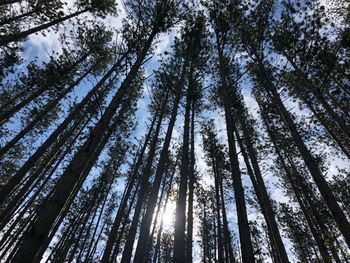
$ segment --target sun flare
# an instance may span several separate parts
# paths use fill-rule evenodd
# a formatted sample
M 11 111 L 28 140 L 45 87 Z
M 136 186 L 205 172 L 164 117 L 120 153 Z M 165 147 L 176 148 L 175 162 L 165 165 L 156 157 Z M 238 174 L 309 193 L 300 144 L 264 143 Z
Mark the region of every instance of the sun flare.
M 167 204 L 167 205 L 162 217 L 163 223 L 163 228 L 168 229 L 172 228 L 174 224 L 174 218 L 176 207 L 176 203 L 173 201 L 169 201 Z

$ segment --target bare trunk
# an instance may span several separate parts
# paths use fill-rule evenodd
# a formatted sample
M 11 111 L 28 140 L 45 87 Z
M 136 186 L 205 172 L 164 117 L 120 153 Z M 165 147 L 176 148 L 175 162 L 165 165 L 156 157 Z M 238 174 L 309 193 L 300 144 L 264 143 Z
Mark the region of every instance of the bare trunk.
M 51 197 L 43 202 L 37 216 L 37 220 L 31 224 L 30 228 L 23 236 L 20 250 L 16 253 L 15 258 L 16 262 L 40 261 L 45 250 L 42 246 L 47 240 L 51 229 L 59 217 L 63 218 L 65 212 L 70 205 L 72 199 L 76 194 L 76 188 L 80 186 L 88 174 L 93 164 L 102 150 L 107 140 L 103 140 L 104 135 L 108 130 L 113 117 L 127 91 L 131 85 L 137 74 L 156 34 L 154 32 L 149 38 L 142 51 L 115 95 L 99 121 L 91 132 L 89 137 L 78 151 L 62 175 L 56 186 L 55 191 Z
M 189 190 L 188 197 L 188 206 L 187 225 L 186 248 L 186 263 L 192 263 L 193 237 L 193 204 L 194 194 L 195 172 L 195 109 L 195 101 L 193 98 L 192 102 L 192 106 L 191 127 L 191 143 L 190 156 L 189 177 L 189 181 L 188 186 Z
M 174 263 L 182 263 L 186 261 L 186 257 L 185 253 L 186 249 L 186 238 L 185 234 L 186 224 L 186 206 L 187 188 L 189 173 L 189 148 L 190 126 L 191 104 L 191 89 L 189 86 L 187 93 L 187 99 L 185 109 L 185 115 L 182 147 L 181 156 L 180 183 L 178 193 L 178 197 L 176 205 L 175 222 L 174 247 Z
M 136 236 L 138 224 L 139 222 L 142 210 L 142 205 L 147 201 L 148 187 L 149 179 L 152 173 L 152 165 L 155 158 L 156 151 L 156 147 L 159 140 L 159 136 L 168 99 L 167 95 L 163 103 L 156 128 L 151 142 L 146 165 L 142 173 L 141 182 L 141 187 L 138 196 L 132 222 L 129 231 L 125 245 L 121 262 L 123 263 L 127 263 L 131 262 L 133 247 Z
M 84 98 L 70 113 L 66 118 L 56 129 L 35 152 L 22 166 L 14 176 L 9 180 L 5 186 L 1 188 L 0 193 L 0 205 L 6 200 L 6 198 L 17 185 L 19 185 L 29 170 L 32 168 L 33 164 L 37 162 L 51 145 L 56 141 L 59 136 L 79 114 L 87 103 L 90 101 L 101 88 L 105 82 L 113 73 L 119 65 L 118 63 L 113 66 L 95 86 L 89 92 Z M 117 62 L 121 62 L 121 60 Z
M 146 250 L 153 216 L 158 197 L 160 186 L 168 157 L 168 153 L 171 139 L 176 120 L 183 87 L 185 79 L 185 76 L 187 65 L 186 61 L 182 70 L 180 82 L 179 87 L 176 87 L 176 93 L 174 103 L 171 111 L 171 115 L 166 134 L 157 167 L 153 184 L 150 190 L 150 195 L 146 207 L 146 212 L 143 220 L 141 225 L 140 234 L 138 242 L 134 259 L 134 263 L 138 263 L 143 262 L 144 254 Z
M 124 214 L 133 188 L 137 178 L 139 170 L 143 161 L 145 152 L 151 138 L 152 131 L 158 117 L 158 113 L 156 113 L 153 119 L 148 132 L 145 139 L 143 146 L 140 151 L 139 156 L 133 168 L 126 190 L 125 196 L 122 200 L 119 207 L 117 214 L 114 220 L 112 228 L 108 236 L 108 240 L 107 240 L 105 249 L 102 257 L 101 262 L 109 262 L 114 243 L 115 240 L 118 234 L 118 232 Z
M 239 234 L 241 247 L 242 257 L 243 262 L 251 263 L 255 261 L 248 220 L 245 201 L 244 196 L 244 189 L 242 185 L 241 176 L 235 143 L 234 128 L 233 118 L 231 112 L 231 103 L 229 99 L 230 98 L 226 78 L 226 66 L 224 56 L 220 48 L 220 44 L 218 42 L 217 47 L 219 55 L 219 66 L 221 82 L 223 90 L 223 96 L 226 126 L 229 148 L 229 153 L 231 168 L 232 177 L 238 221 Z
M 57 25 L 65 21 L 77 16 L 90 10 L 90 8 L 85 8 L 87 9 L 81 10 L 63 17 L 59 18 L 47 23 L 18 33 L 10 35 L 5 35 L 1 37 L 0 42 L 0 46 L 5 46 L 12 42 L 19 41 L 24 38 L 30 35 L 49 28 L 53 26 Z

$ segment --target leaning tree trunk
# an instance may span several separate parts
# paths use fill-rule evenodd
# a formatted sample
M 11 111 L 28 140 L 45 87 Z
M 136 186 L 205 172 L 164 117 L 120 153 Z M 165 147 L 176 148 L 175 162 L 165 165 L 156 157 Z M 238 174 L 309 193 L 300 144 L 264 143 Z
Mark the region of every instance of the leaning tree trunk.
M 271 201 L 266 188 L 261 172 L 258 162 L 258 159 L 254 148 L 252 143 L 249 139 L 249 130 L 246 124 L 245 120 L 243 120 L 241 115 L 237 117 L 239 117 L 243 133 L 243 139 L 245 143 L 247 150 L 244 146 L 242 141 L 241 144 L 242 152 L 249 155 L 245 157 L 248 165 L 249 165 L 249 158 L 254 172 L 252 176 L 256 181 L 256 190 L 259 201 L 261 206 L 264 213 L 263 213 L 271 234 L 270 239 L 275 245 L 271 247 L 277 251 L 275 251 L 278 257 L 278 262 L 289 262 L 289 260 L 279 231 L 278 226 L 272 206 Z M 239 136 L 238 132 L 236 136 Z
M 188 187 L 189 191 L 188 196 L 188 202 L 187 225 L 186 248 L 186 262 L 191 263 L 193 260 L 192 249 L 193 251 L 193 204 L 194 194 L 195 172 L 195 103 L 196 103 L 194 99 L 192 101 L 192 105 L 191 128 L 191 142 L 190 155 L 189 178 Z
M 346 123 L 334 110 L 325 99 L 320 92 L 307 77 L 303 71 L 298 66 L 291 57 L 284 52 L 283 53 L 283 54 L 298 73 L 303 87 L 308 89 L 312 91 L 312 93 L 326 111 L 331 117 L 334 121 L 335 123 L 346 136 L 350 139 L 350 127 L 346 125 Z
M 37 98 L 41 95 L 57 82 L 57 79 L 53 78 L 43 85 L 43 87 L 39 88 L 36 90 L 26 98 L 22 98 L 19 103 L 18 103 L 14 105 L 8 109 L 5 108 L 13 103 L 8 103 L 2 106 L 0 110 L 0 125 L 2 125 L 6 122 L 19 111 L 31 102 Z M 66 68 L 64 68 L 60 74 L 62 79 L 64 79 L 66 75 L 72 71 L 89 56 L 90 52 L 87 52 L 71 65 Z M 17 96 L 15 97 L 19 97 L 22 93 Z
M 30 132 L 35 126 L 39 124 L 41 120 L 45 118 L 52 109 L 69 93 L 90 73 L 90 70 L 88 70 L 80 77 L 73 83 L 62 92 L 60 93 L 58 97 L 48 103 L 47 104 L 44 109 L 35 116 L 33 120 L 28 123 L 23 129 L 3 147 L 0 150 L 0 158 L 5 154 L 12 148 Z
M 150 195 L 146 207 L 146 211 L 141 225 L 139 237 L 134 259 L 134 263 L 138 263 L 143 262 L 145 252 L 147 248 L 151 224 L 157 201 L 160 187 L 166 164 L 168 157 L 168 153 L 172 135 L 176 120 L 177 119 L 178 109 L 182 93 L 182 91 L 185 81 L 185 77 L 187 66 L 187 62 L 185 62 L 183 66 L 179 85 L 174 92 L 176 93 L 174 103 L 171 111 L 171 115 L 166 134 L 157 167 L 153 184 L 150 191 Z
M 2 205 L 6 198 L 16 186 L 20 184 L 20 183 L 27 173 L 32 167 L 43 155 L 50 146 L 56 141 L 59 136 L 69 125 L 77 116 L 81 112 L 84 107 L 96 94 L 107 80 L 120 65 L 120 64 L 125 57 L 124 54 L 118 61 L 104 76 L 89 92 L 84 98 L 70 113 L 65 119 L 56 129 L 45 141 L 28 160 L 24 163 L 15 175 L 9 180 L 5 186 L 1 188 L 0 193 L 0 205 Z
M 5 46 L 10 43 L 12 42 L 19 41 L 24 38 L 30 35 L 41 31 L 47 29 L 51 27 L 59 24 L 67 20 L 77 16 L 83 13 L 87 12 L 91 10 L 91 8 L 87 8 L 82 10 L 81 10 L 68 15 L 54 20 L 36 27 L 20 32 L 14 34 L 6 35 L 1 36 L 0 42 L 0 46 Z
M 15 22 L 16 20 L 20 20 L 28 16 L 30 16 L 36 13 L 37 12 L 39 11 L 35 9 L 33 9 L 29 11 L 13 17 L 8 18 L 4 20 L 0 21 L 0 26 L 3 26 L 7 24 Z
M 104 147 L 108 141 L 112 134 L 116 129 L 123 121 L 130 105 L 130 100 L 125 100 L 116 118 L 113 118 L 112 124 L 108 128 L 106 134 L 102 137 L 100 142 L 91 156 L 85 164 L 85 166 L 80 178 L 72 188 L 72 190 L 67 198 L 65 202 L 66 204 L 61 210 L 57 218 L 54 223 L 51 227 L 50 232 L 46 239 L 42 244 L 40 248 L 37 252 L 37 258 L 43 255 L 48 246 L 55 235 L 67 212 L 75 197 L 78 193 L 90 171 Z M 51 202 L 51 199 L 48 198 L 44 201 L 42 206 L 44 206 Z M 56 189 L 54 189 L 54 195 Z
M 263 116 L 263 120 L 267 129 L 269 135 L 274 146 L 274 148 L 281 163 L 289 182 L 291 185 L 294 193 L 297 199 L 303 213 L 306 219 L 312 235 L 314 238 L 318 247 L 324 262 L 331 262 L 330 256 L 328 252 L 327 248 L 324 243 L 316 229 L 309 215 L 309 209 L 306 209 L 300 193 L 300 191 L 296 185 L 297 181 L 299 181 L 298 184 L 301 184 L 304 180 L 297 171 L 295 167 L 289 168 L 286 163 L 285 160 L 290 158 L 285 158 L 282 154 L 280 148 L 277 144 L 275 137 L 267 121 Z M 303 188 L 303 193 L 305 193 Z
M 9 4 L 19 3 L 23 1 L 24 0 L 1 0 L 0 3 L 0 7 L 2 6 L 11 5 Z
M 223 99 L 227 133 L 229 149 L 229 153 L 234 191 L 236 206 L 238 221 L 239 234 L 241 247 L 242 257 L 243 262 L 253 262 L 255 261 L 248 220 L 245 200 L 244 197 L 244 190 L 241 179 L 241 175 L 235 142 L 233 116 L 232 118 L 231 109 L 232 109 L 231 105 L 227 82 L 226 77 L 226 66 L 224 55 L 222 49 L 221 51 L 219 40 L 217 46 L 219 57 L 219 70 L 221 82 L 223 90 Z
M 178 157 L 172 171 L 171 172 L 171 177 L 170 177 L 167 191 L 163 209 L 161 216 L 161 221 L 159 229 L 157 235 L 156 247 L 155 248 L 153 258 L 153 263 L 157 263 L 157 260 L 158 256 L 160 256 L 160 246 L 162 233 L 164 224 L 163 215 L 167 208 L 167 206 L 171 191 L 174 178 L 176 171 L 177 164 L 178 160 Z M 160 261 L 158 261 L 158 263 L 160 263 Z
M 121 263 L 129 263 L 131 260 L 134 242 L 136 237 L 137 229 L 141 214 L 142 210 L 142 205 L 146 202 L 147 198 L 148 185 L 149 179 L 152 174 L 152 165 L 155 158 L 156 152 L 156 147 L 159 140 L 159 136 L 163 119 L 165 113 L 168 97 L 166 96 L 162 106 L 158 121 L 157 126 L 154 132 L 152 140 L 150 144 L 150 149 L 148 153 L 147 161 L 144 169 L 142 173 L 141 182 L 141 187 L 139 191 L 134 213 L 133 218 L 126 241 L 121 261 Z
M 51 178 L 53 174 L 62 161 L 65 157 L 70 151 L 76 141 L 91 120 L 91 116 L 79 127 L 79 122 L 75 125 L 62 136 L 59 138 L 67 144 L 68 141 L 69 143 L 65 150 L 59 142 L 43 160 L 43 165 L 41 166 L 30 175 L 28 179 L 24 182 L 22 187 L 17 191 L 11 197 L 10 201 L 6 203 L 0 214 L 0 231 L 4 228 L 9 220 L 14 214 L 20 205 L 22 200 L 25 200 L 40 183 L 41 180 L 44 180 L 39 188 L 40 189 L 36 189 L 36 193 L 32 194 L 29 199 L 33 199 L 39 195 L 42 189 Z M 74 135 L 72 139 L 68 139 L 72 134 Z M 46 174 L 51 168 L 51 172 L 47 175 Z M 75 131 L 76 128 L 79 128 L 78 131 Z M 56 161 L 56 163 L 52 168 L 52 166 Z
M 151 138 L 152 131 L 158 117 L 158 112 L 156 112 L 151 123 L 149 130 L 147 134 L 142 148 L 141 149 L 136 162 L 134 166 L 127 186 L 126 187 L 127 189 L 125 195 L 120 204 L 110 232 L 108 236 L 108 240 L 107 240 L 105 249 L 102 257 L 101 262 L 109 262 L 114 244 L 116 239 L 118 235 L 118 231 L 129 200 L 132 190 L 137 179 L 138 173 L 143 161 L 145 152 Z
M 278 93 L 274 87 L 270 86 L 269 89 L 271 93 L 273 104 L 277 107 L 284 122 L 288 128 L 296 145 L 300 152 L 310 173 L 312 176 L 321 194 L 333 216 L 337 224 L 340 231 L 344 237 L 347 244 L 350 248 L 350 224 L 332 192 L 332 191 L 324 177 L 316 161 L 305 144 L 290 114 L 285 107 Z
M 185 262 L 186 258 L 185 252 L 186 250 L 185 230 L 186 226 L 186 204 L 187 188 L 189 173 L 189 148 L 190 126 L 191 104 L 191 87 L 189 87 L 187 93 L 187 98 L 185 110 L 185 115 L 182 146 L 181 157 L 180 180 L 178 194 L 178 198 L 176 206 L 175 221 L 174 247 L 174 263 L 178 263 Z
M 110 103 L 100 120 L 96 125 L 85 142 L 80 148 L 62 175 L 56 186 L 55 191 L 52 196 L 44 201 L 39 210 L 35 222 L 32 222 L 28 230 L 24 235 L 21 242 L 20 248 L 17 252 L 14 258 L 17 262 L 40 261 L 42 254 L 38 254 L 37 251 L 42 250 L 42 246 L 47 240 L 49 236 L 50 230 L 59 216 L 63 216 L 61 209 L 67 210 L 70 204 L 66 202 L 72 199 L 72 193 L 76 193 L 75 188 L 80 182 L 84 181 L 87 175 L 87 171 L 91 169 L 91 165 L 86 164 L 96 161 L 99 153 L 95 151 L 100 145 L 103 135 L 109 127 L 111 121 L 123 98 L 127 92 L 136 76 L 151 46 L 151 44 L 157 32 L 153 30 L 144 47 L 133 66 Z

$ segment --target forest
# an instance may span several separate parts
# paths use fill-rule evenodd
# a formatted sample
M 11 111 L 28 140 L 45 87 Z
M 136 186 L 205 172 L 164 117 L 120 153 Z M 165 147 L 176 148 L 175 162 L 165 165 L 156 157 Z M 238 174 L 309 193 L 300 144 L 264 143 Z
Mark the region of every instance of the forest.
M 350 0 L 10 0 L 0 0 L 0 262 L 23 263 L 53 262 L 158 263 L 350 263 Z

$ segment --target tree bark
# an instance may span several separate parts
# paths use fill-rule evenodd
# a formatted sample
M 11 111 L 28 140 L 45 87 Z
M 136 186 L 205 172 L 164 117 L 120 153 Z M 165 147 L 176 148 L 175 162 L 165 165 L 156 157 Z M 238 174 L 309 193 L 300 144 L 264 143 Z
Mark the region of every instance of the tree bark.
M 141 179 L 141 187 L 138 196 L 132 222 L 129 231 L 124 248 L 123 255 L 120 263 L 130 263 L 132 255 L 133 247 L 136 236 L 137 229 L 141 214 L 142 210 L 142 205 L 146 202 L 148 189 L 149 179 L 152 173 L 152 167 L 156 152 L 156 147 L 159 140 L 159 136 L 168 99 L 168 92 L 163 103 L 162 108 L 158 120 L 157 126 L 153 135 L 152 141 L 151 142 L 146 165 L 143 171 Z
M 93 165 L 89 163 L 94 163 L 100 152 L 96 150 L 102 147 L 101 142 L 104 134 L 109 128 L 111 120 L 126 93 L 136 76 L 143 62 L 157 32 L 153 31 L 149 37 L 143 49 L 131 69 L 99 121 L 91 132 L 88 138 L 76 154 L 57 183 L 55 191 L 52 196 L 44 201 L 39 210 L 36 221 L 32 223 L 28 231 L 24 234 L 20 248 L 14 257 L 17 262 L 26 262 L 30 261 L 37 262 L 41 260 L 42 253 L 36 253 L 40 250 L 44 253 L 42 246 L 47 240 L 51 228 L 59 217 L 63 218 L 64 214 L 60 211 L 66 211 L 70 204 L 69 200 L 71 200 L 76 193 L 75 189 L 85 178 Z
M 187 65 L 186 61 L 183 66 L 179 86 L 175 90 L 175 94 L 176 92 L 174 103 L 171 111 L 171 115 L 166 134 L 157 167 L 153 184 L 150 190 L 150 195 L 146 206 L 146 210 L 141 226 L 140 233 L 133 263 L 138 263 L 143 262 L 144 254 L 146 250 L 153 216 L 158 197 L 158 195 L 168 156 L 168 153 L 172 135 L 175 124 L 177 117 L 178 109 L 185 80 L 185 76 Z
M 175 222 L 174 247 L 174 263 L 179 263 L 186 262 L 186 257 L 185 253 L 186 249 L 186 238 L 185 234 L 186 226 L 186 204 L 187 188 L 189 173 L 189 148 L 190 126 L 191 104 L 191 98 L 192 94 L 191 87 L 189 87 L 187 93 L 187 99 L 185 109 L 185 113 L 182 148 L 181 155 L 180 182 L 178 193 L 178 197 L 176 205 Z
M 114 242 L 117 237 L 121 222 L 127 206 L 128 201 L 130 198 L 131 192 L 137 179 L 137 176 L 143 160 L 146 149 L 149 143 L 154 126 L 158 117 L 158 112 L 156 112 L 154 116 L 148 132 L 145 138 L 144 144 L 140 151 L 139 156 L 134 166 L 127 186 L 127 190 L 124 197 L 121 202 L 111 230 L 108 236 L 108 241 L 107 239 L 106 246 L 100 263 L 109 263 L 111 254 L 113 248 Z
M 221 45 L 217 39 L 217 48 L 219 56 L 219 70 L 221 82 L 223 90 L 224 112 L 225 112 L 226 128 L 228 140 L 229 148 L 229 154 L 231 166 L 232 179 L 233 183 L 237 214 L 238 220 L 239 234 L 241 247 L 242 257 L 243 262 L 252 263 L 255 261 L 248 220 L 245 201 L 244 196 L 244 190 L 242 185 L 241 176 L 235 143 L 234 129 L 233 118 L 231 112 L 232 108 L 230 104 L 228 86 L 226 79 L 226 67 L 223 52 L 220 47 Z
M 79 114 L 85 106 L 101 88 L 106 81 L 120 65 L 120 64 L 125 57 L 123 56 L 104 76 L 89 92 L 84 98 L 69 114 L 66 118 L 56 129 L 45 141 L 28 160 L 24 163 L 14 176 L 9 180 L 5 186 L 0 189 L 0 205 L 2 205 L 6 198 L 21 181 L 32 167 L 42 156 L 51 145 L 56 141 L 59 136 Z
M 188 197 L 188 206 L 187 225 L 186 248 L 186 263 L 192 263 L 193 259 L 192 251 L 193 249 L 193 210 L 194 194 L 195 172 L 195 109 L 195 101 L 193 98 L 192 102 L 191 131 L 191 136 L 190 143 L 191 141 L 190 150 L 190 164 L 189 168 Z
M 30 35 L 49 28 L 53 26 L 57 25 L 67 20 L 77 16 L 83 13 L 87 12 L 91 10 L 91 8 L 87 8 L 82 10 L 81 10 L 68 15 L 54 20 L 36 27 L 15 34 L 9 35 L 5 35 L 0 38 L 0 46 L 5 46 L 10 43 L 12 42 L 19 41 L 24 38 Z

